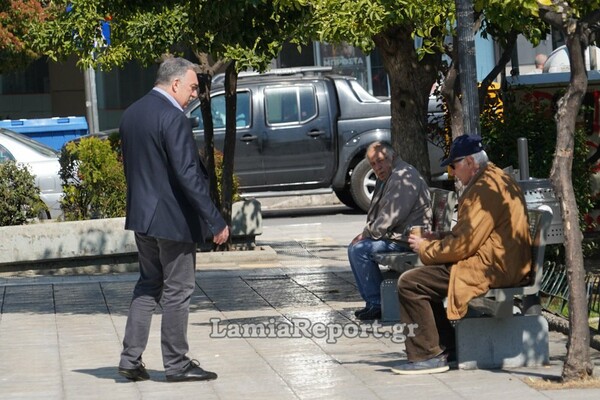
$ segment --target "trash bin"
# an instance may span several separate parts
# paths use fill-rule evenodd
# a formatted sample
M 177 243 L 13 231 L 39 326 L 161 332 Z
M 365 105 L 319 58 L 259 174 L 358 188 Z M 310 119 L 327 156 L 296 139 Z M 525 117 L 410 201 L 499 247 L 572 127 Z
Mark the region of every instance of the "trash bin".
M 9 129 L 27 136 L 57 150 L 61 149 L 65 142 L 87 134 L 88 126 L 85 117 L 55 117 L 53 118 L 30 119 L 8 120 L 0 121 L 0 128 Z

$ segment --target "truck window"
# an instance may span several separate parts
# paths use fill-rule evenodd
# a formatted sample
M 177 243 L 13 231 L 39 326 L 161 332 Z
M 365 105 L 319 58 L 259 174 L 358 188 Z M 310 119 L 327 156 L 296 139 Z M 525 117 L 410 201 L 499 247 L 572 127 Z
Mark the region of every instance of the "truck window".
M 265 92 L 266 106 L 267 124 L 298 123 L 307 121 L 315 117 L 317 112 L 316 101 L 314 91 L 312 86 L 295 86 L 291 87 L 266 88 Z
M 249 91 L 237 92 L 236 119 L 236 127 L 246 127 L 250 126 L 250 119 L 251 115 L 250 110 L 250 95 Z M 223 94 L 212 96 L 211 101 L 211 106 L 213 121 L 213 125 L 214 129 L 225 128 L 226 120 L 225 95 Z M 191 113 L 191 117 L 199 117 L 199 129 L 203 130 L 204 126 L 200 108 L 198 105 Z
M 11 153 L 3 146 L 0 143 L 0 163 L 6 162 L 9 161 L 15 161 L 15 159 Z

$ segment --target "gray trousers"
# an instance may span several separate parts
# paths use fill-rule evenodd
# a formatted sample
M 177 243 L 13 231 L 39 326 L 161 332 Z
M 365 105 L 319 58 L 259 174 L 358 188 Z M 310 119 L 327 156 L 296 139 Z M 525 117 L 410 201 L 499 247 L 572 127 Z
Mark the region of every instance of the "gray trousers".
M 135 237 L 139 255 L 140 277 L 135 287 L 128 315 L 120 362 L 119 366 L 123 368 L 136 368 L 141 362 L 148 340 L 152 316 L 158 304 L 162 306 L 161 347 L 165 372 L 169 375 L 180 372 L 190 361 L 186 354 L 189 350 L 187 331 L 190 300 L 195 288 L 195 275 L 196 245 L 192 243 L 185 243 L 151 237 L 143 234 L 135 233 Z

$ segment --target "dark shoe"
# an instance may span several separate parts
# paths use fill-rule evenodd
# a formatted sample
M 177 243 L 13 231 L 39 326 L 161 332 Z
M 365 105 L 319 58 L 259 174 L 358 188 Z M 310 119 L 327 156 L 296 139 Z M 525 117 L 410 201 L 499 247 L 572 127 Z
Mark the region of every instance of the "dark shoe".
M 369 307 L 365 307 L 354 311 L 355 318 L 356 317 L 358 317 L 358 315 L 367 311 Z
M 441 354 L 437 356 L 427 360 L 416 362 L 410 362 L 399 365 L 391 369 L 393 373 L 404 375 L 431 374 L 444 372 L 449 370 L 448 363 L 444 354 Z
M 358 314 L 357 317 L 360 320 L 371 320 L 380 319 L 381 317 L 381 307 L 372 306 L 363 312 Z
M 446 360 L 450 368 L 455 369 L 458 367 L 456 352 L 454 349 L 448 350 L 450 349 L 447 349 L 441 354 L 446 357 Z
M 143 363 L 141 363 L 135 368 L 130 369 L 119 367 L 118 369 L 118 373 L 123 376 L 129 380 L 134 381 L 144 381 L 149 379 L 150 377 Z
M 179 373 L 170 375 L 166 375 L 167 382 L 199 381 L 213 380 L 217 378 L 217 374 L 213 372 L 203 370 L 200 366 L 198 360 L 191 360 L 189 364 L 185 367 L 183 371 Z

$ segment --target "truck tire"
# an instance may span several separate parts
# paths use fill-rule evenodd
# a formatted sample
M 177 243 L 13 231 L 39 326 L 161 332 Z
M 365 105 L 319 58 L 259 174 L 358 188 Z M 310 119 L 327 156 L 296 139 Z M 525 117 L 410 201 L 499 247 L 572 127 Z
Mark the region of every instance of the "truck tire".
M 352 196 L 349 185 L 344 188 L 345 189 L 340 190 L 336 190 L 335 193 L 340 202 L 349 207 L 353 209 L 359 209 Z
M 368 211 L 373 193 L 375 188 L 376 178 L 375 174 L 367 160 L 363 159 L 355 167 L 351 175 L 351 181 L 350 190 L 354 201 L 359 208 L 366 212 Z

